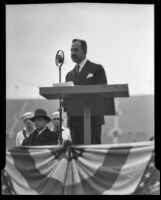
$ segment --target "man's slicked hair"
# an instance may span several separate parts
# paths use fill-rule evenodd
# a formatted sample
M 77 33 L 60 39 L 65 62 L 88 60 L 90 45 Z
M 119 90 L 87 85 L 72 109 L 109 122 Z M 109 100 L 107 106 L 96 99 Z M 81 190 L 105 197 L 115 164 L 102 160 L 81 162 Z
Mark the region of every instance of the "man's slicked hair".
M 74 39 L 73 38 L 72 43 L 75 42 L 79 41 L 81 43 L 82 49 L 85 54 L 87 53 L 87 44 L 85 40 L 78 39 Z

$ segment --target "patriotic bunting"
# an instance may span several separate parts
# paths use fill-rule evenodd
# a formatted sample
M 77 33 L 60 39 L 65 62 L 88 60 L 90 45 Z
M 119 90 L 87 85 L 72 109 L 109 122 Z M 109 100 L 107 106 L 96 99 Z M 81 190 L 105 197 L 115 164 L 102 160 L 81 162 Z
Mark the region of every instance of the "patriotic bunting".
M 154 182 L 154 175 L 158 176 L 156 172 L 154 160 L 154 141 L 143 142 L 122 144 L 100 145 L 95 145 L 59 146 L 55 145 L 51 146 L 40 146 L 18 147 L 8 148 L 6 154 L 6 164 L 5 168 L 1 174 L 2 182 L 2 194 L 37 195 L 115 195 L 123 195 L 152 194 L 160 192 L 159 187 L 160 182 L 155 180 Z

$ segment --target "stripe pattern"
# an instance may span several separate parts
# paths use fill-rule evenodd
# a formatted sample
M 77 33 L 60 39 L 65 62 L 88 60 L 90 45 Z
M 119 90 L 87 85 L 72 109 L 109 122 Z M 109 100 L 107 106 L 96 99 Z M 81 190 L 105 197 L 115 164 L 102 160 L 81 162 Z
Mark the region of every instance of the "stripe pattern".
M 102 194 L 107 195 L 128 195 L 137 193 L 140 186 L 140 184 L 150 162 L 154 151 L 154 141 L 147 142 L 131 143 L 123 144 L 101 145 L 92 145 L 70 146 L 49 146 L 19 147 L 9 148 L 6 153 L 6 164 L 5 171 L 7 172 L 11 179 L 14 190 L 17 194 L 28 194 L 51 195 L 98 195 Z

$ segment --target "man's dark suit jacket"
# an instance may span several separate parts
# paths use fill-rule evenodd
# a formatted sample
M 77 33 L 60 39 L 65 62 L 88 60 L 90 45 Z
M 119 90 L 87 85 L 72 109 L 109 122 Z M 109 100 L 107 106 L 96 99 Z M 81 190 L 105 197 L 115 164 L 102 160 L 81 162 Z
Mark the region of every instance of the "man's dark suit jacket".
M 87 60 L 86 64 L 83 67 L 77 78 L 76 70 L 76 66 L 74 69 L 67 73 L 66 78 L 66 82 L 71 81 L 73 81 L 74 85 L 94 85 L 103 84 L 107 84 L 107 80 L 104 68 L 100 64 L 96 64 L 88 60 Z M 83 123 L 83 117 L 76 117 L 68 116 L 68 127 L 78 125 L 79 123 Z M 104 116 L 98 116 L 96 117 L 92 117 L 92 121 L 97 124 L 101 125 L 104 124 Z M 90 78 L 87 78 L 89 74 L 92 75 Z
M 49 129 L 48 127 L 42 132 L 41 133 L 39 136 L 37 130 L 35 130 L 32 134 L 31 132 L 30 136 L 23 141 L 22 146 L 28 146 L 43 145 L 57 145 L 58 143 L 58 139 L 56 135 L 52 134 L 52 133 Z

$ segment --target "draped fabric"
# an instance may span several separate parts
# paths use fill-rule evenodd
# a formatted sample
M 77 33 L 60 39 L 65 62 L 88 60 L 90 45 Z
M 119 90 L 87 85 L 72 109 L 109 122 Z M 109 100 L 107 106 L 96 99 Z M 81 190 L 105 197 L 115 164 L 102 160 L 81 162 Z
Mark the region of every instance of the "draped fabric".
M 147 142 L 131 143 L 123 144 L 101 145 L 91 145 L 55 146 L 57 145 L 49 146 L 32 146 L 8 148 L 6 154 L 6 165 L 4 170 L 8 175 L 12 183 L 12 188 L 16 194 L 49 195 L 98 195 L 102 194 L 107 195 L 125 195 L 140 194 L 144 193 L 146 187 L 149 183 L 153 174 L 154 165 L 154 143 L 152 140 Z

